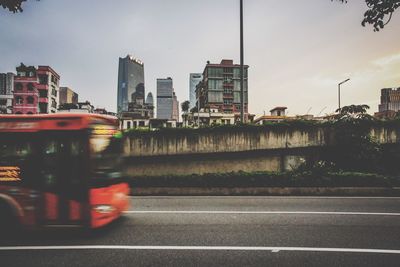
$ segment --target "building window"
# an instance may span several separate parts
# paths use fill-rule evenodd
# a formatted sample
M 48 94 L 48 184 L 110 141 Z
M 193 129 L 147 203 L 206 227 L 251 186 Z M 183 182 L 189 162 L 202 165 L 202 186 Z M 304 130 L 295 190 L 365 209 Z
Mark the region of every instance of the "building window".
M 35 88 L 33 84 L 34 83 L 29 83 L 27 87 L 28 89 L 28 91 L 33 91 Z
M 31 112 L 27 112 L 28 115 L 33 115 L 33 113 Z
M 221 68 L 209 68 L 208 71 L 208 77 L 223 77 L 223 69 Z
M 23 104 L 23 98 L 21 96 L 17 96 L 15 100 L 17 105 L 18 103 L 19 105 Z
M 127 123 L 127 129 L 131 129 L 131 122 L 129 120 Z
M 39 83 L 43 85 L 47 85 L 48 83 L 48 76 L 44 74 L 40 74 L 42 75 L 38 75 L 39 81 Z
M 20 91 L 24 88 L 23 87 L 22 83 L 16 83 L 15 86 L 16 91 Z
M 22 112 L 19 111 L 14 114 L 21 115 L 22 115 Z
M 46 90 L 39 90 L 39 97 L 42 98 L 47 98 L 48 96 L 48 91 Z
M 30 104 L 34 104 L 34 98 L 32 96 L 28 96 L 27 99 L 27 103 Z

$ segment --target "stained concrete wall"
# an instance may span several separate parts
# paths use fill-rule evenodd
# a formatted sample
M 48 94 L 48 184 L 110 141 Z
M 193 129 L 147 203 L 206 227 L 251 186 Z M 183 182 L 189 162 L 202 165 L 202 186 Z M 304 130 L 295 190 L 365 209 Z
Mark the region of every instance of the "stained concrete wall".
M 253 157 L 233 158 L 228 156 L 217 158 L 212 157 L 208 160 L 207 157 L 197 158 L 184 158 L 175 159 L 161 158 L 146 160 L 138 160 L 140 161 L 131 160 L 126 169 L 130 176 L 136 176 L 140 177 L 145 176 L 181 175 L 199 174 L 200 175 L 208 173 L 223 173 L 245 171 L 245 172 L 264 171 L 279 171 L 281 168 L 281 158 L 278 156 L 259 155 L 261 156 Z
M 162 135 L 151 133 L 125 139 L 124 154 L 126 161 L 126 173 L 130 176 L 148 176 L 181 175 L 212 173 L 221 173 L 243 171 L 249 172 L 260 171 L 278 171 L 295 169 L 310 158 L 316 158 L 324 146 L 334 143 L 333 131 L 329 128 L 315 127 L 310 129 L 277 130 L 273 131 L 261 129 L 257 132 L 249 132 L 240 128 L 234 129 L 230 132 L 208 132 L 200 134 L 189 133 L 176 135 Z M 399 129 L 376 127 L 371 129 L 371 134 L 379 143 L 399 143 Z
M 315 127 L 308 130 L 272 131 L 268 131 L 250 132 L 237 130 L 223 133 L 220 132 L 199 134 L 192 134 L 173 136 L 164 136 L 153 134 L 139 136 L 126 139 L 124 155 L 133 157 L 142 156 L 179 155 L 185 154 L 216 153 L 226 153 L 263 150 L 282 149 L 305 147 L 322 146 L 326 144 L 326 134 L 324 129 Z

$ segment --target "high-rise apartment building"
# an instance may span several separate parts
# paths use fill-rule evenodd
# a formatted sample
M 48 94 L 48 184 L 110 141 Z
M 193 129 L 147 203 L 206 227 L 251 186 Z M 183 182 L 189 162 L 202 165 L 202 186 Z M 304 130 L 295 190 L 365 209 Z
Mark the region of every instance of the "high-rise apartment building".
M 400 87 L 398 88 L 386 88 L 381 90 L 381 103 L 379 106 L 379 112 L 393 111 L 396 112 L 400 110 Z
M 170 120 L 173 119 L 174 111 L 173 111 L 177 101 L 174 92 L 173 86 L 173 82 L 172 78 L 169 77 L 165 79 L 157 79 L 157 118 L 160 119 L 166 119 Z
M 13 114 L 38 114 L 39 112 L 38 106 L 39 100 L 39 92 L 37 88 L 38 81 L 37 70 L 34 66 L 26 66 L 22 64 L 16 68 L 17 74 L 14 78 L 14 91 L 13 110 Z
M 11 73 L 0 73 L 0 114 L 12 114 L 13 97 L 14 79 L 15 74 Z
M 144 64 L 139 60 L 129 55 L 124 58 L 119 58 L 118 85 L 117 108 L 117 112 L 120 113 L 129 110 L 129 103 L 133 102 L 133 103 L 137 104 L 144 101 L 145 94 L 144 71 Z
M 59 85 L 60 77 L 51 67 L 47 66 L 39 66 L 37 70 L 38 82 L 36 86 L 38 90 L 39 94 L 39 113 L 44 114 L 56 113 L 58 109 L 59 103 Z
M 194 108 L 196 105 L 196 100 L 197 102 L 196 95 L 196 86 L 202 81 L 203 77 L 201 73 L 192 73 L 190 74 L 189 83 L 189 99 L 190 103 L 189 108 L 190 109 Z
M 68 104 L 77 104 L 79 100 L 77 99 L 79 98 L 78 94 L 68 87 L 60 87 L 60 92 L 59 90 L 60 96 L 60 98 L 59 105 Z
M 240 65 L 233 63 L 233 60 L 222 60 L 220 64 L 212 64 L 208 62 L 203 73 L 203 79 L 201 83 L 197 85 L 196 92 L 196 96 L 199 102 L 199 109 L 218 109 L 219 112 L 236 114 L 235 115 L 236 120 L 240 118 L 241 106 L 241 93 L 240 89 L 241 81 L 241 70 Z M 250 67 L 246 65 L 244 75 L 244 112 L 246 119 L 248 116 L 248 68 Z

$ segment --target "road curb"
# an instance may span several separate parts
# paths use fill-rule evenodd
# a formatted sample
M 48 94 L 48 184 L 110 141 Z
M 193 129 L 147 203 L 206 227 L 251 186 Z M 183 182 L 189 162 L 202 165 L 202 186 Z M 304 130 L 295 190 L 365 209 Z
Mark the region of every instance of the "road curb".
M 325 187 L 287 187 L 281 188 L 271 187 L 227 188 L 208 188 L 186 187 L 149 187 L 145 188 L 131 188 L 131 195 L 136 196 L 154 196 L 152 195 L 161 196 L 400 196 L 400 187 L 393 188 L 363 187 L 333 187 L 329 188 Z

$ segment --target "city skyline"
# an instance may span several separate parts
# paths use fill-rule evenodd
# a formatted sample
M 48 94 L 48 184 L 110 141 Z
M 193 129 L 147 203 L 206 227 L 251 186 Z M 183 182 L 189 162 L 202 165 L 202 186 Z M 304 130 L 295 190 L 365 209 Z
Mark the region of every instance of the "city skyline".
M 113 4 L 88 2 L 81 3 L 79 9 L 63 1 L 53 1 L 27 2 L 23 14 L 12 14 L 4 10 L 0 10 L 0 35 L 7 36 L 0 46 L 1 61 L 0 72 L 10 72 L 21 62 L 31 65 L 46 64 L 52 66 L 62 74 L 61 85 L 77 88 L 83 99 L 91 99 L 97 106 L 116 111 L 116 87 L 118 76 L 118 57 L 131 53 L 146 62 L 146 90 L 156 95 L 156 77 L 174 77 L 175 90 L 180 102 L 189 99 L 188 78 L 190 73 L 201 72 L 207 61 L 218 62 L 224 58 L 231 58 L 237 63 L 239 56 L 239 5 L 230 1 L 204 1 L 200 2 L 170 1 L 168 6 L 155 1 L 122 1 L 118 7 Z M 342 104 L 367 104 L 371 106 L 371 114 L 378 109 L 380 89 L 400 86 L 400 50 L 398 46 L 400 36 L 396 34 L 400 19 L 398 14 L 394 15 L 391 23 L 381 32 L 375 33 L 371 27 L 363 28 L 360 24 L 366 3 L 349 3 L 345 5 L 329 1 L 310 1 L 312 10 L 299 3 L 281 3 L 255 0 L 245 2 L 245 64 L 250 65 L 249 88 L 250 112 L 259 115 L 275 106 L 281 105 L 288 106 L 290 114 L 304 114 L 311 108 L 311 113 L 317 114 L 326 106 L 325 113 L 333 112 L 337 105 L 337 83 L 350 76 L 351 81 L 342 88 Z M 52 41 L 43 43 L 41 36 L 34 29 L 40 30 L 43 25 L 48 25 L 46 32 Z M 99 16 L 108 17 L 102 23 L 93 18 Z M 207 21 L 201 18 L 207 13 Z M 219 42 L 211 41 L 218 37 Z M 104 39 L 104 31 L 108 37 Z

